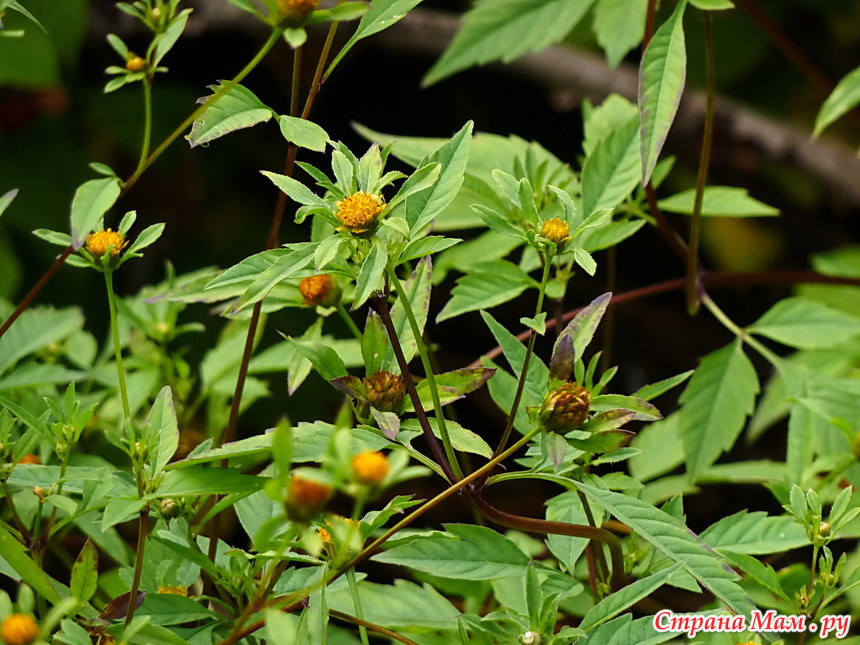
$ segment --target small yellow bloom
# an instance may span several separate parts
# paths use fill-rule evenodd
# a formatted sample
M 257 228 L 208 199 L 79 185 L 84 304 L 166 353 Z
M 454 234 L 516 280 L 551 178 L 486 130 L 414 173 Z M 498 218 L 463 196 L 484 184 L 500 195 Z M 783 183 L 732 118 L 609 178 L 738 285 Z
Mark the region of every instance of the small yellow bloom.
M 188 592 L 186 587 L 178 586 L 163 586 L 158 588 L 158 594 L 166 594 L 177 595 L 186 597 L 188 596 Z
M 338 211 L 334 214 L 344 225 L 337 230 L 346 230 L 356 234 L 368 231 L 373 225 L 375 220 L 385 207 L 385 203 L 380 196 L 360 191 L 337 202 Z
M 339 290 L 333 277 L 328 274 L 320 274 L 303 278 L 300 282 L 298 288 L 300 293 L 304 299 L 305 304 L 310 305 L 328 305 L 335 304 L 339 295 Z
M 327 529 L 323 528 L 319 528 L 318 533 L 320 540 L 324 543 L 332 543 L 331 533 Z
M 10 615 L 4 620 L 0 629 L 0 634 L 7 645 L 28 645 L 37 639 L 40 629 L 33 617 L 27 614 L 15 613 Z
M 298 475 L 293 475 L 289 483 L 285 503 L 288 516 L 292 521 L 306 521 L 319 514 L 332 494 L 332 488 L 324 483 Z
M 111 256 L 117 256 L 127 243 L 124 239 L 121 233 L 113 231 L 109 228 L 91 234 L 87 236 L 86 245 L 87 250 L 95 257 L 100 257 L 104 255 L 111 246 Z
M 389 472 L 389 465 L 387 457 L 381 452 L 371 451 L 364 451 L 352 458 L 352 468 L 354 476 L 359 483 L 374 486 L 380 484 Z
M 541 229 L 541 235 L 556 244 L 560 244 L 569 240 L 569 236 L 570 230 L 568 224 L 562 221 L 558 216 L 544 222 Z
M 146 64 L 144 59 L 134 54 L 130 54 L 127 60 L 126 67 L 129 71 L 134 73 L 139 72 L 143 70 Z

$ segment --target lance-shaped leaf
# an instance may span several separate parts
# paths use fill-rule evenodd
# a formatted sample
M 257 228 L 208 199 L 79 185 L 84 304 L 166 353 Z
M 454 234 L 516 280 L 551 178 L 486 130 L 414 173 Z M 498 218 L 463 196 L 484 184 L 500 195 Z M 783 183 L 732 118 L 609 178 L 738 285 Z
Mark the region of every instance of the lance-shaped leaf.
M 644 0 L 601 0 L 595 5 L 593 27 L 597 40 L 606 53 L 607 61 L 611 67 L 616 67 L 630 50 L 639 45 L 643 37 L 648 1 Z
M 814 132 L 814 136 L 818 137 L 826 127 L 848 112 L 860 103 L 860 66 L 841 80 L 822 106 L 816 120 Z
M 429 257 L 425 257 L 418 264 L 409 279 L 403 283 L 403 287 L 417 322 L 419 332 L 423 333 L 428 316 L 431 294 L 432 262 Z M 406 314 L 404 304 L 398 298 L 391 310 L 392 321 L 395 331 L 400 342 L 404 357 L 407 363 L 413 359 L 417 352 L 417 342 Z M 392 345 L 388 345 L 385 351 L 382 369 L 399 372 L 399 368 Z M 367 373 L 373 373 L 369 368 Z
M 70 592 L 72 597 L 77 599 L 80 606 L 85 605 L 96 591 L 98 579 L 98 552 L 92 540 L 87 539 L 72 568 L 70 583 Z
M 600 321 L 605 312 L 612 295 L 611 293 L 605 293 L 597 298 L 579 312 L 560 334 L 554 346 L 551 362 L 551 376 L 560 380 L 567 380 L 572 372 L 576 359 L 581 359 L 586 348 L 593 338 Z
M 274 116 L 274 112 L 268 107 L 250 90 L 241 85 L 235 85 L 220 96 L 194 121 L 190 134 L 186 137 L 191 147 L 207 143 L 236 130 L 247 128 L 269 120 Z M 214 95 L 224 90 L 226 83 L 209 86 Z M 197 102 L 202 104 L 211 99 L 212 96 L 200 97 Z
M 662 510 L 656 508 L 645 502 L 623 494 L 597 488 L 576 482 L 577 487 L 585 493 L 590 500 L 605 509 L 636 532 L 638 536 L 651 544 L 664 555 L 674 562 L 680 563 L 684 570 L 710 591 L 734 612 L 749 617 L 754 606 L 738 583 L 739 576 L 726 565 L 715 552 L 711 549 L 680 520 Z
M 485 64 L 496 60 L 511 61 L 530 51 L 539 51 L 560 40 L 572 30 L 593 4 L 595 0 L 483 0 L 466 14 L 464 24 L 451 44 L 424 79 L 424 85 L 430 85 L 454 73 L 477 64 Z
M 813 300 L 801 297 L 785 298 L 777 303 L 756 322 L 747 329 L 752 332 L 770 338 L 786 345 L 800 349 L 817 349 L 833 347 L 844 344 L 852 338 L 860 334 L 860 318 Z
M 347 370 L 342 359 L 335 350 L 327 345 L 318 342 L 306 341 L 301 341 L 291 338 L 289 340 L 297 350 L 311 362 L 316 370 L 325 380 L 332 381 L 347 374 Z
M 725 451 L 731 448 L 743 427 L 746 417 L 753 411 L 756 394 L 759 390 L 758 379 L 754 368 L 737 342 L 732 343 L 704 357 L 679 400 L 682 404 L 680 425 L 687 461 L 687 472 L 693 481 Z
M 371 407 L 371 413 L 376 421 L 381 432 L 389 439 L 394 440 L 400 431 L 401 425 L 399 416 L 393 412 L 380 411 L 375 408 Z
M 675 116 L 684 89 L 686 69 L 686 56 L 683 20 L 687 0 L 681 0 L 670 17 L 655 33 L 644 54 L 640 70 L 638 99 L 640 112 L 641 130 L 642 185 L 646 185 L 650 179 Z
M 750 197 L 747 190 L 741 188 L 717 186 L 709 186 L 704 189 L 701 215 L 707 217 L 766 217 L 779 215 L 779 210 Z M 658 206 L 664 211 L 692 215 L 695 201 L 695 189 L 691 189 L 659 201 Z
M 475 368 L 473 369 L 463 369 L 435 375 L 439 396 L 442 405 L 446 405 L 461 398 L 483 386 L 495 374 L 495 369 L 485 368 Z M 425 411 L 433 409 L 432 393 L 428 378 L 415 385 Z M 410 400 L 404 398 L 404 411 L 410 411 L 414 409 Z
M 537 287 L 538 283 L 519 267 L 507 261 L 497 261 L 480 263 L 469 273 L 461 277 L 453 289 L 451 298 L 437 317 L 437 323 L 469 312 L 493 307 L 515 298 L 528 288 Z
M 457 452 L 466 452 L 483 456 L 488 459 L 492 456 L 493 450 L 478 434 L 447 418 L 445 425 L 453 447 Z M 398 440 L 408 446 L 414 438 L 423 434 L 420 424 L 417 419 L 409 419 L 402 422 L 401 431 Z M 437 418 L 433 416 L 428 416 L 428 421 L 434 435 L 441 440 L 441 432 Z
M 388 336 L 381 318 L 375 311 L 369 310 L 361 342 L 361 351 L 367 375 L 373 374 L 383 369 L 386 355 L 389 348 Z
M 0 524 L 0 551 L 6 563 L 15 571 L 22 581 L 28 585 L 40 595 L 52 603 L 59 603 L 60 599 L 51 580 L 42 567 L 34 562 L 23 545 L 6 529 L 4 524 Z
M 634 420 L 654 421 L 662 418 L 662 416 L 655 406 L 642 399 L 633 396 L 629 396 L 613 394 L 595 396 L 591 402 L 590 409 L 600 412 L 612 410 L 625 410 L 634 412 Z
M 384 275 L 387 262 L 387 256 L 385 248 L 382 244 L 375 244 L 361 266 L 356 284 L 353 300 L 352 310 L 358 309 L 376 291 L 382 289 L 384 282 Z
M 244 292 L 234 307 L 234 313 L 262 299 L 279 283 L 304 268 L 313 261 L 317 244 L 309 243 L 292 250 L 289 254 L 280 256 L 271 266 L 258 275 L 248 288 Z
M 18 189 L 12 189 L 0 197 L 0 214 L 1 216 L 18 194 Z
M 598 143 L 593 152 L 586 161 L 583 169 L 582 186 L 583 194 L 582 209 L 585 214 L 589 214 L 600 209 L 611 209 L 618 205 L 639 184 L 641 173 L 639 118 L 634 116 L 626 124 Z
M 146 421 L 142 436 L 149 453 L 154 476 L 160 473 L 176 452 L 179 441 L 179 434 L 177 418 L 171 388 L 166 385 L 159 393 L 151 409 Z
M 121 189 L 121 182 L 116 178 L 92 179 L 81 185 L 77 190 L 73 199 L 71 211 L 71 229 L 72 245 L 75 250 L 79 249 L 84 243 L 88 234 L 95 228 L 99 221 L 114 204 L 120 195 Z

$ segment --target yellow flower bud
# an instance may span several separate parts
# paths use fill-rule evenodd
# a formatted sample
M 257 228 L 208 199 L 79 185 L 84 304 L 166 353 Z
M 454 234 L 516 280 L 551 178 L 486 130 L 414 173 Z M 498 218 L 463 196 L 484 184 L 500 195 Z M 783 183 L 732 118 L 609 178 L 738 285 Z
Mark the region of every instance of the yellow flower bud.
M 558 245 L 563 243 L 569 240 L 570 230 L 568 224 L 557 217 L 544 221 L 541 230 L 541 235 Z
M 86 248 L 94 257 L 102 257 L 111 247 L 111 256 L 117 256 L 127 243 L 119 232 L 114 232 L 110 228 L 87 235 Z
M 317 305 L 333 305 L 337 303 L 340 295 L 340 291 L 333 276 L 326 274 L 320 274 L 304 278 L 300 281 L 298 289 L 304 300 L 305 304 L 314 306 Z
M 299 475 L 293 475 L 289 482 L 285 504 L 288 517 L 293 521 L 306 521 L 318 515 L 332 494 L 332 488 L 324 483 Z
M 40 457 L 32 453 L 27 453 L 21 457 L 18 461 L 19 464 L 35 464 L 37 465 L 41 463 Z
M 554 432 L 564 434 L 581 426 L 588 418 L 590 403 L 590 391 L 574 383 L 565 383 L 546 396 L 539 410 L 539 415 L 545 429 Z
M 158 594 L 164 594 L 177 595 L 187 597 L 188 595 L 188 591 L 186 587 L 176 586 L 163 586 L 158 588 Z
M 146 64 L 144 59 L 136 55 L 130 54 L 127 60 L 126 65 L 126 69 L 133 73 L 139 72 L 143 70 Z
M 371 451 L 364 451 L 352 458 L 352 470 L 356 480 L 362 484 L 373 486 L 380 484 L 385 478 L 389 470 L 389 465 L 387 457 L 381 452 Z
M 366 232 L 375 224 L 375 220 L 385 207 L 385 203 L 380 196 L 360 191 L 338 202 L 335 216 L 344 224 L 337 230 L 346 230 L 352 233 L 357 234 Z
M 40 632 L 40 628 L 31 615 L 19 613 L 13 613 L 4 620 L 0 629 L 0 634 L 7 645 L 28 645 L 36 640 Z

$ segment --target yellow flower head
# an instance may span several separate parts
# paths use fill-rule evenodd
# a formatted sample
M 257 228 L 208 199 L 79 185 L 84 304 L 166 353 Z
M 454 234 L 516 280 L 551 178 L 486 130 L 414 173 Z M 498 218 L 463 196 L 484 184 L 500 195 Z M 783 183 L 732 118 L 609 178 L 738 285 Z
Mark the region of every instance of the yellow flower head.
M 109 228 L 88 235 L 86 241 L 86 248 L 94 257 L 100 257 L 104 255 L 111 246 L 111 256 L 117 256 L 127 244 L 121 233 L 113 231 Z
M 31 453 L 27 453 L 21 457 L 18 461 L 19 464 L 40 464 L 41 461 L 38 455 Z
M 541 229 L 541 235 L 556 244 L 560 244 L 569 240 L 570 230 L 568 224 L 557 217 L 555 217 L 544 222 Z
M 40 628 L 31 615 L 19 613 L 15 613 L 10 615 L 4 620 L 0 629 L 0 634 L 7 645 L 28 645 L 36 640 L 40 632 Z
M 338 211 L 334 214 L 344 225 L 337 230 L 346 230 L 356 234 L 368 231 L 374 224 L 375 220 L 385 207 L 385 203 L 379 195 L 366 193 L 360 191 L 337 202 Z
M 143 70 L 146 64 L 144 59 L 138 56 L 130 53 L 126 63 L 126 69 L 133 73 L 139 72 Z
M 380 484 L 389 472 L 389 465 L 387 457 L 381 452 L 371 451 L 364 451 L 352 458 L 352 470 L 356 480 L 360 483 L 373 486 Z
M 333 277 L 328 274 L 319 274 L 303 278 L 300 282 L 298 288 L 300 293 L 304 299 L 305 304 L 310 305 L 331 305 L 336 303 L 339 296 L 339 290 Z
M 324 483 L 298 475 L 293 475 L 289 483 L 285 503 L 288 516 L 292 521 L 306 521 L 319 514 L 332 494 L 332 488 Z
M 178 586 L 163 586 L 158 588 L 158 594 L 166 594 L 177 595 L 186 597 L 188 596 L 188 592 L 186 587 Z
M 331 533 L 327 529 L 323 528 L 318 528 L 318 533 L 320 540 L 324 543 L 332 543 Z

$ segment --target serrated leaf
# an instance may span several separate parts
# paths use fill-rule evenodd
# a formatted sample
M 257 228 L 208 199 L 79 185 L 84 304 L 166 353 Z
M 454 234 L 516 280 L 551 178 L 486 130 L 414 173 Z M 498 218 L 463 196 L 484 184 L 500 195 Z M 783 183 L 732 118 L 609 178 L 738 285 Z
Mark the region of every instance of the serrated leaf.
M 681 397 L 680 426 L 687 462 L 687 471 L 692 482 L 725 451 L 731 448 L 740 432 L 748 415 L 752 413 L 756 395 L 759 390 L 758 379 L 754 368 L 737 341 L 704 357 Z
M 449 238 L 441 236 L 427 236 L 413 241 L 408 244 L 401 253 L 399 260 L 400 263 L 434 254 L 443 251 L 463 241 L 457 238 Z
M 121 189 L 121 182 L 115 178 L 91 179 L 81 185 L 76 191 L 73 199 L 71 211 L 71 229 L 72 245 L 75 250 L 79 249 L 85 242 L 88 234 L 95 228 L 99 221 L 114 204 L 120 195 Z
M 644 386 L 632 395 L 643 400 L 648 401 L 659 396 L 688 379 L 694 372 L 694 370 L 687 371 L 655 383 Z
M 152 466 L 152 475 L 156 476 L 161 472 L 176 452 L 179 444 L 179 433 L 178 424 L 171 387 L 165 385 L 159 393 L 147 417 L 143 433 L 145 445 L 149 452 Z
M 58 343 L 72 335 L 83 327 L 84 319 L 81 311 L 76 308 L 55 309 L 46 307 L 28 309 L 21 316 L 17 324 L 11 327 L 0 339 L 0 374 L 22 358 L 36 352 L 52 343 Z
M 294 201 L 300 204 L 318 206 L 325 206 L 324 200 L 315 194 L 302 183 L 290 177 L 266 171 L 260 172 L 269 179 L 283 192 Z
M 808 545 L 808 539 L 804 529 L 794 518 L 787 516 L 769 516 L 764 512 L 749 512 L 744 510 L 719 520 L 701 533 L 701 539 L 714 548 L 721 551 L 727 549 L 734 552 L 752 555 L 780 552 Z
M 799 349 L 822 349 L 842 345 L 860 333 L 860 318 L 810 299 L 799 297 L 782 299 L 752 325 L 747 330 Z
M 407 213 L 406 218 L 412 231 L 416 233 L 432 222 L 434 218 L 446 208 L 456 196 L 462 185 L 468 157 L 473 123 L 469 120 L 452 138 L 419 164 L 418 167 L 437 162 L 442 165 L 437 181 L 430 187 L 411 196 L 407 201 Z
M 538 286 L 537 282 L 521 269 L 512 263 L 502 260 L 491 262 L 481 263 L 475 266 L 473 271 L 461 277 L 452 291 L 452 296 L 437 317 L 437 323 L 472 311 L 491 308 L 513 299 L 529 288 Z
M 191 147 L 207 143 L 237 130 L 251 127 L 269 120 L 274 116 L 274 112 L 269 108 L 250 90 L 241 85 L 236 85 L 223 94 L 194 121 L 190 134 L 186 137 Z M 223 82 L 209 87 L 213 95 L 222 91 L 227 83 Z M 205 103 L 211 96 L 199 98 L 197 103 Z
M 720 552 L 751 578 L 791 605 L 794 604 L 792 600 L 783 590 L 777 574 L 771 566 L 763 563 L 749 555 L 738 553 L 724 549 L 720 549 Z
M 341 49 L 332 61 L 326 73 L 326 78 L 346 54 L 360 40 L 386 29 L 399 21 L 422 0 L 374 0 L 369 10 L 362 18 L 354 33 Z
M 462 426 L 454 421 L 447 419 L 445 423 L 452 445 L 456 451 L 480 455 L 488 459 L 492 456 L 493 449 L 477 433 Z M 413 433 L 415 437 L 424 434 L 417 419 L 411 419 L 401 423 L 401 430 Z M 441 440 L 441 433 L 436 416 L 429 416 L 428 420 L 434 435 Z M 405 443 L 409 443 L 412 439 L 401 436 L 400 440 Z M 375 409 L 374 416 L 378 416 Z M 432 410 L 432 405 L 427 407 Z
M 406 543 L 374 556 L 371 560 L 391 564 L 396 564 L 444 577 L 472 580 L 488 580 L 510 576 L 524 576 L 530 560 L 516 544 L 494 531 L 485 527 L 459 524 L 446 525 L 446 530 L 455 537 L 443 535 L 416 538 Z
M 43 570 L 42 566 L 37 564 L 31 559 L 23 545 L 10 533 L 4 524 L 0 523 L 0 552 L 3 558 L 20 577 L 20 579 L 28 585 L 42 597 L 55 604 L 60 602 L 60 598 L 49 577 Z
M 681 0 L 670 17 L 655 33 L 644 54 L 640 70 L 638 99 L 641 125 L 642 184 L 647 185 L 658 160 L 665 140 L 676 114 L 684 87 L 686 70 L 686 56 L 683 20 L 687 0 Z
M 481 0 L 465 15 L 463 26 L 449 46 L 425 77 L 423 82 L 426 87 L 465 68 L 498 60 L 509 62 L 528 52 L 539 51 L 559 41 L 573 29 L 593 4 L 594 0 Z
M 71 596 L 77 599 L 80 605 L 86 604 L 96 591 L 98 580 L 98 552 L 92 540 L 87 539 L 72 568 L 70 583 L 70 590 Z
M 766 217 L 779 215 L 779 210 L 750 197 L 746 189 L 741 188 L 717 186 L 707 186 L 704 192 L 702 206 L 702 216 L 709 217 Z M 695 197 L 695 188 L 677 194 L 659 201 L 658 204 L 661 210 L 669 212 L 692 215 Z
M 817 116 L 814 131 L 814 136 L 819 136 L 824 129 L 855 107 L 860 103 L 860 66 L 840 80 L 836 87 L 823 104 Z
M 677 518 L 640 500 L 622 494 L 596 488 L 577 482 L 577 487 L 585 493 L 592 501 L 605 509 L 636 532 L 638 536 L 651 544 L 671 561 L 676 562 L 700 584 L 711 592 L 734 612 L 748 617 L 755 607 L 747 597 L 745 591 L 737 584 L 738 576 L 697 536 Z
M 593 26 L 597 41 L 605 51 L 608 63 L 612 67 L 616 67 L 628 52 L 639 45 L 643 39 L 647 5 L 647 0 L 601 0 L 595 5 Z
M 456 628 L 460 614 L 453 604 L 429 584 L 423 586 L 404 580 L 396 580 L 393 585 L 384 585 L 365 581 L 358 583 L 358 592 L 364 618 L 372 623 L 407 633 L 414 631 L 441 630 L 445 636 L 452 634 L 452 630 Z M 355 611 L 354 599 L 349 589 L 326 595 L 330 608 L 352 615 Z M 443 637 L 443 642 L 453 642 L 453 639 Z
M 325 130 L 317 124 L 306 119 L 284 115 L 280 115 L 278 119 L 281 133 L 287 141 L 301 147 L 320 152 L 324 151 L 329 137 Z
M 279 283 L 304 268 L 313 261 L 317 244 L 309 243 L 293 250 L 288 254 L 282 255 L 269 267 L 257 276 L 251 284 L 242 294 L 239 300 L 234 307 L 234 313 L 262 299 Z
M 642 175 L 641 170 L 639 117 L 634 115 L 627 123 L 599 142 L 592 153 L 587 159 L 583 168 L 582 186 L 583 194 L 583 212 L 589 214 L 601 209 L 610 209 L 616 207 L 638 185 Z
M 386 266 L 388 260 L 386 251 L 384 246 L 380 244 L 375 244 L 362 264 L 356 284 L 355 292 L 351 309 L 355 310 L 365 303 L 375 291 L 382 289 L 384 282 L 384 277 Z
M 333 348 L 318 342 L 307 341 L 303 342 L 290 338 L 289 341 L 297 350 L 309 360 L 317 371 L 325 380 L 330 381 L 340 377 L 346 375 L 347 371 L 342 359 Z
M 597 328 L 607 308 L 612 295 L 611 293 L 605 293 L 594 300 L 580 311 L 563 330 L 556 341 L 553 350 L 553 363 L 558 366 L 552 375 L 562 380 L 567 380 L 573 367 L 573 362 L 565 356 L 563 352 L 573 351 L 574 360 L 583 358 L 584 352 L 596 333 Z M 565 336 L 570 339 L 570 343 L 564 340 Z
M 482 387 L 494 374 L 496 370 L 484 368 L 475 368 L 471 369 L 462 369 L 435 375 L 436 384 L 440 401 L 443 406 L 460 399 L 466 395 Z M 433 410 L 433 400 L 429 380 L 425 379 L 419 382 L 416 387 L 419 397 L 425 410 Z M 412 411 L 411 400 L 404 400 L 405 411 Z

